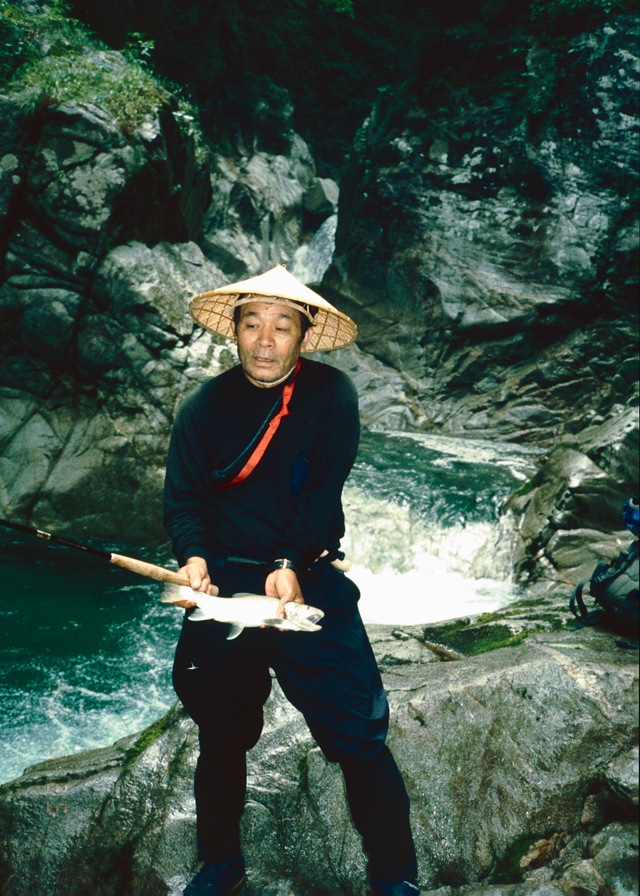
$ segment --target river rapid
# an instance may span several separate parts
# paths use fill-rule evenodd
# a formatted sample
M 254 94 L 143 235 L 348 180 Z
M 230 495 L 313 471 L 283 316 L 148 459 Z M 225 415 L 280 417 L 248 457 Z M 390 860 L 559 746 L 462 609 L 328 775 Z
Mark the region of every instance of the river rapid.
M 181 623 L 181 612 L 159 602 L 162 586 L 112 566 L 91 555 L 7 532 L 0 532 L 0 739 L 0 783 L 19 776 L 30 763 L 107 745 L 150 724 L 169 708 L 175 699 L 170 678 L 173 651 Z M 536 451 L 528 448 L 415 434 L 364 432 L 356 464 L 343 493 L 348 532 L 342 544 L 352 564 L 350 574 L 361 590 L 360 610 L 367 625 L 434 622 L 494 610 L 509 604 L 517 595 L 511 574 L 514 522 L 500 513 L 504 499 L 534 472 Z M 167 550 L 141 552 L 126 545 L 95 545 L 176 568 Z

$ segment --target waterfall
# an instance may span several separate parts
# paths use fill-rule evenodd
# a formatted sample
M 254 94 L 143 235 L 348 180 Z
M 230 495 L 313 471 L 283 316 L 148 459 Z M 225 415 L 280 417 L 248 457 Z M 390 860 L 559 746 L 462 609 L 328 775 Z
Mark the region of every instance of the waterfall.
M 337 213 L 325 220 L 309 242 L 304 244 L 297 249 L 288 267 L 291 273 L 305 284 L 320 283 L 331 262 L 335 246 L 335 237 L 337 226 Z
M 365 623 L 402 624 L 429 623 L 501 609 L 518 596 L 512 573 L 516 531 L 513 518 L 500 512 L 504 498 L 532 474 L 536 449 L 468 440 L 464 441 L 417 433 L 364 433 L 357 462 L 343 494 L 347 529 L 343 547 L 352 564 L 350 575 L 361 590 L 360 610 Z
M 360 612 L 366 624 L 410 625 L 435 622 L 497 610 L 511 603 L 517 595 L 511 563 L 515 539 L 515 523 L 509 515 L 492 522 L 480 521 L 444 526 L 437 522 L 426 523 L 415 518 L 406 506 L 372 500 L 350 490 L 347 494 L 347 508 L 351 520 L 342 546 L 353 565 L 349 574 L 361 591 Z

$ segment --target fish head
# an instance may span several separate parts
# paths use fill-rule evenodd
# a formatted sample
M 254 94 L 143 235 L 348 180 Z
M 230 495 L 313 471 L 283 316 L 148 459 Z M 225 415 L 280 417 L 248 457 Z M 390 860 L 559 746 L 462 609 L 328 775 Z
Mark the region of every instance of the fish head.
M 322 627 L 318 624 L 324 616 L 324 612 L 317 608 L 306 604 L 302 604 L 294 602 L 290 602 L 285 605 L 285 616 L 286 628 L 296 631 L 320 631 Z

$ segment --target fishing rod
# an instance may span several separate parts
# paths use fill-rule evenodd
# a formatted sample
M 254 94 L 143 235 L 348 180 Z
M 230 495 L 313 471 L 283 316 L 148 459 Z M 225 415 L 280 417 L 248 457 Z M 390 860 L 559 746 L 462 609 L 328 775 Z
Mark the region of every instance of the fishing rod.
M 61 545 L 88 553 L 101 559 L 106 560 L 112 564 L 149 578 L 166 583 L 189 586 L 190 582 L 187 576 L 141 560 L 87 546 L 55 535 L 39 529 L 18 524 L 4 519 L 0 519 L 0 525 L 22 533 L 27 534 Z M 331 561 L 331 565 L 343 572 L 347 572 L 351 566 L 351 561 L 344 559 L 337 558 Z M 327 555 L 327 551 L 324 551 L 319 559 Z
M 39 529 L 18 524 L 4 519 L 0 519 L 0 525 L 14 530 L 21 533 L 26 534 L 93 555 L 114 565 L 142 576 L 166 583 L 189 586 L 190 582 L 187 576 L 141 560 L 87 546 L 55 535 Z

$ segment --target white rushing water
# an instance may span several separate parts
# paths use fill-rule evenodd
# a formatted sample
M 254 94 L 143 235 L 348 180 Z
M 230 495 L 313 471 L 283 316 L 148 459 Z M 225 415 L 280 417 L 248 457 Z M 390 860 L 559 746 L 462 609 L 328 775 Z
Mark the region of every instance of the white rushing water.
M 320 283 L 331 261 L 334 250 L 338 217 L 335 213 L 323 222 L 309 242 L 299 247 L 295 253 L 288 268 L 293 275 L 305 284 Z
M 0 782 L 19 775 L 26 766 L 45 759 L 106 745 L 155 721 L 175 700 L 170 678 L 173 653 L 180 626 L 180 612 L 159 602 L 162 587 L 84 554 L 42 543 L 10 538 L 0 544 L 0 728 Z M 343 494 L 348 533 L 342 544 L 352 564 L 350 575 L 361 590 L 360 610 L 367 624 L 415 624 L 436 622 L 498 609 L 517 597 L 512 577 L 513 521 L 500 512 L 503 501 L 533 470 L 534 452 L 523 448 L 403 433 L 364 433 L 357 462 Z M 137 554 L 123 545 L 102 546 L 108 550 Z M 167 556 L 145 555 L 147 559 L 167 565 Z
M 358 488 L 358 468 L 352 476 L 352 485 L 346 487 L 344 503 L 348 530 L 342 546 L 352 564 L 349 574 L 361 590 L 360 610 L 366 624 L 413 624 L 428 623 L 501 609 L 516 597 L 511 564 L 515 531 L 513 519 L 497 515 L 500 493 L 496 493 L 495 512 L 490 519 L 452 519 L 421 512 L 423 499 L 418 481 L 402 463 L 398 469 L 414 494 L 384 497 L 365 485 Z M 534 450 L 479 440 L 466 440 L 411 433 L 386 433 L 388 439 L 415 443 L 420 467 L 420 448 L 428 456 L 430 471 L 464 465 L 482 470 L 503 469 L 511 475 L 513 487 L 533 473 Z M 305 283 L 320 283 L 333 257 L 338 216 L 334 215 L 326 219 L 310 241 L 297 250 L 290 266 L 291 272 Z M 449 499 L 454 507 L 458 496 L 454 485 Z
M 428 623 L 497 610 L 508 604 L 517 596 L 510 565 L 514 532 L 512 520 L 505 518 L 499 525 L 478 522 L 450 527 L 421 525 L 410 520 L 408 510 L 383 504 L 379 518 L 349 527 L 344 543 L 347 555 L 353 562 L 349 574 L 361 590 L 360 611 L 366 624 L 413 624 Z
M 342 545 L 352 564 L 350 575 L 361 590 L 360 612 L 367 624 L 413 624 L 428 623 L 498 610 L 518 596 L 512 573 L 516 521 L 501 512 L 502 499 L 533 473 L 536 450 L 490 442 L 452 439 L 422 434 L 391 433 L 365 436 L 359 460 L 345 492 L 346 536 Z

